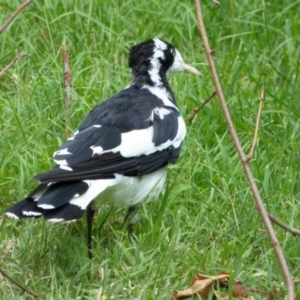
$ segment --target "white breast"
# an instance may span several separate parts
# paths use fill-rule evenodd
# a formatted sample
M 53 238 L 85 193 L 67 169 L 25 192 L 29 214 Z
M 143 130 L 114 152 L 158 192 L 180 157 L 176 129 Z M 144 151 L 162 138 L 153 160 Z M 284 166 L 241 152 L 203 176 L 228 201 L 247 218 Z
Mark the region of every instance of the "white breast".
M 158 197 L 162 190 L 164 186 L 166 179 L 167 171 L 166 167 L 149 174 L 145 175 L 136 177 L 126 177 L 122 175 L 118 175 L 118 184 L 109 187 L 99 195 L 98 199 L 102 202 L 104 201 L 113 202 L 120 205 L 129 206 L 133 206 L 146 202 L 154 201 Z

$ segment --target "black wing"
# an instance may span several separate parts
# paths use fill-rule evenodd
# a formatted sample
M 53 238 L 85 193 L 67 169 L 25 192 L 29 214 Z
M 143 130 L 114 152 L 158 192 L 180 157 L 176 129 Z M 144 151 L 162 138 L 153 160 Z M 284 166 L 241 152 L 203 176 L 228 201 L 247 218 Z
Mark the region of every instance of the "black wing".
M 148 174 L 170 163 L 176 161 L 180 153 L 181 145 L 185 135 L 185 127 L 184 122 L 175 106 L 165 106 L 161 100 L 146 89 L 136 90 L 132 87 L 127 89 L 93 109 L 79 127 L 76 133 L 53 154 L 56 165 L 53 170 L 34 176 L 43 183 L 90 179 L 113 178 L 115 173 L 131 176 L 138 176 Z

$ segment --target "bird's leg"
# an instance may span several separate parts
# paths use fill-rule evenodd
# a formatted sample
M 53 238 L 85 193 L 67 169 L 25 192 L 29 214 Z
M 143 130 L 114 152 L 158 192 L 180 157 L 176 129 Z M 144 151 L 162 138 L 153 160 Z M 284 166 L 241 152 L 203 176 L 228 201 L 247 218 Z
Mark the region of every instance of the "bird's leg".
M 91 260 L 92 258 L 92 226 L 93 220 L 95 213 L 95 211 L 92 206 L 92 201 L 87 207 L 86 211 L 87 223 L 87 239 L 88 255 Z
M 134 215 L 136 214 L 137 206 L 133 206 L 129 207 L 124 218 L 124 224 L 129 220 L 127 227 L 129 237 L 133 237 L 133 226 L 135 222 L 135 220 Z

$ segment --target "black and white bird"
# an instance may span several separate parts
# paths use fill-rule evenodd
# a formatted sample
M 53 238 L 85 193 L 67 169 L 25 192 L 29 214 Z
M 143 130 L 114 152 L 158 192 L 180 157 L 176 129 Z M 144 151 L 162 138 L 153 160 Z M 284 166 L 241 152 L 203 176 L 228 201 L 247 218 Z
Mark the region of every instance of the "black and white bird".
M 148 202 L 157 198 L 163 188 L 166 178 L 168 164 L 176 162 L 181 151 L 181 146 L 186 134 L 186 128 L 185 123 L 177 107 L 174 96 L 166 76 L 175 71 L 186 71 L 196 74 L 201 74 L 196 69 L 184 63 L 181 55 L 171 44 L 155 38 L 131 47 L 129 59 L 129 66 L 132 71 L 132 81 L 126 88 L 94 108 L 87 116 L 72 137 L 67 140 L 54 154 L 55 167 L 47 172 L 39 174 L 33 177 L 41 183 L 24 199 L 6 210 L 6 215 L 18 219 L 43 216 L 46 220 L 54 222 L 77 220 L 87 213 L 88 243 L 89 254 L 91 258 L 92 232 L 92 223 L 95 211 L 93 206 L 94 200 L 114 202 L 128 207 L 126 218 L 143 202 Z

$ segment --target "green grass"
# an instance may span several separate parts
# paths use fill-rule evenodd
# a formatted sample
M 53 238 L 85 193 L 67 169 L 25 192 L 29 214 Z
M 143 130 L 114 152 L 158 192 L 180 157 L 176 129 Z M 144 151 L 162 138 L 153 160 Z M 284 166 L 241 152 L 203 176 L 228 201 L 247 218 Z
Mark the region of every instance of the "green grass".
M 94 228 L 94 260 L 88 260 L 85 243 L 86 225 L 84 219 L 68 225 L 47 223 L 42 220 L 28 220 L 19 222 L 3 217 L 4 210 L 28 193 L 37 184 L 30 177 L 53 166 L 52 154 L 65 138 L 63 120 L 66 116 L 64 101 L 64 90 L 60 47 L 65 37 L 69 49 L 73 88 L 71 117 L 67 123 L 73 131 L 91 108 L 123 88 L 131 80 L 127 62 L 128 51 L 132 45 L 153 37 L 159 37 L 176 45 L 186 62 L 202 70 L 203 78 L 179 73 L 170 80 L 183 116 L 187 120 L 193 108 L 201 103 L 214 89 L 199 35 L 192 1 L 114 1 L 80 0 L 70 1 L 46 0 L 33 2 L 0 36 L 0 69 L 22 50 L 30 54 L 16 63 L 0 80 L 0 202 L 0 266 L 14 278 L 46 299 L 96 299 L 102 290 L 102 299 L 168 299 L 172 291 L 188 286 L 191 278 L 197 272 L 214 274 L 226 269 L 252 287 L 268 290 L 275 284 L 285 293 L 283 279 L 274 252 L 255 207 L 251 192 L 229 134 L 217 98 L 213 100 L 201 110 L 193 124 L 188 123 L 188 132 L 179 163 L 170 167 L 167 188 L 158 201 L 141 208 L 141 219 L 136 228 L 136 241 L 129 241 L 122 222 L 125 208 L 105 206 L 98 213 Z M 300 25 L 297 13 L 300 1 L 231 1 L 215 6 L 209 1 L 204 1 L 203 10 L 211 47 L 218 49 L 214 55 L 227 101 L 239 136 L 246 153 L 252 141 L 261 85 L 265 87 L 266 93 L 257 147 L 251 167 L 268 211 L 293 227 L 299 227 L 300 171 L 300 114 L 299 93 Z M 276 227 L 277 233 L 293 276 L 297 278 L 300 273 L 299 254 L 300 240 Z M 33 299 L 6 279 L 0 278 L 0 299 Z M 0 3 L 0 25 L 20 3 L 15 0 L 5 0 Z M 102 223 L 110 210 L 107 222 Z

